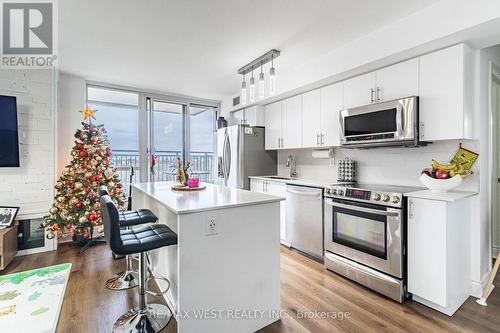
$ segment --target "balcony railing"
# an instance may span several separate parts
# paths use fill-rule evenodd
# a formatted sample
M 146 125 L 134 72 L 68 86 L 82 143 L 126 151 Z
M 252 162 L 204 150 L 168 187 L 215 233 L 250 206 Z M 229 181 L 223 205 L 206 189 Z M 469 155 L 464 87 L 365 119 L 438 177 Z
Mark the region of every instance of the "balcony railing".
M 139 182 L 140 178 L 140 171 L 139 152 L 127 150 L 113 150 L 112 162 L 114 167 L 116 167 L 121 179 L 122 183 L 128 187 L 131 168 L 129 167 L 134 166 L 134 174 L 132 182 Z M 177 157 L 182 157 L 182 151 L 156 151 L 157 158 L 156 165 L 154 169 L 155 173 L 153 176 L 151 173 L 151 180 L 156 181 L 175 181 L 176 172 L 173 169 L 177 161 Z M 191 175 L 200 177 L 200 181 L 209 183 L 213 182 L 213 152 L 191 152 Z

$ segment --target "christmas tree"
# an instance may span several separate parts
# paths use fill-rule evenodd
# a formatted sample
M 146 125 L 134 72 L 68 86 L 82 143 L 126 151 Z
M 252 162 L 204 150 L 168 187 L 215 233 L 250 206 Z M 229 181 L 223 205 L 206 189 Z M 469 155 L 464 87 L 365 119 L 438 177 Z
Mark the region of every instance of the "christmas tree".
M 72 160 L 64 169 L 55 186 L 56 192 L 53 204 L 49 211 L 49 215 L 44 218 L 43 226 L 47 231 L 47 238 L 52 239 L 57 235 L 61 236 L 69 234 L 75 239 L 80 238 L 88 239 L 92 237 L 92 233 L 95 227 L 99 233 L 103 233 L 98 190 L 101 185 L 106 185 L 113 201 L 122 209 L 125 205 L 125 199 L 123 187 L 118 174 L 112 165 L 111 160 L 112 152 L 109 146 L 105 128 L 101 125 L 96 125 L 92 123 L 95 111 L 87 108 L 81 111 L 84 115 L 83 128 L 77 130 L 74 136 L 76 140 L 71 152 Z

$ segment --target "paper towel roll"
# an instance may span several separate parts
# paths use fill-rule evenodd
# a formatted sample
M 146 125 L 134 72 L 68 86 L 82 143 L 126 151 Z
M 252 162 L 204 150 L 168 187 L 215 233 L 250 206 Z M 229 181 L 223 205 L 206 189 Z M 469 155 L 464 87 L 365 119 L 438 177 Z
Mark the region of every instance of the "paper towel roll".
M 326 148 L 321 149 L 313 149 L 312 153 L 312 157 L 314 158 L 323 159 L 327 159 L 333 157 L 333 149 L 331 148 Z

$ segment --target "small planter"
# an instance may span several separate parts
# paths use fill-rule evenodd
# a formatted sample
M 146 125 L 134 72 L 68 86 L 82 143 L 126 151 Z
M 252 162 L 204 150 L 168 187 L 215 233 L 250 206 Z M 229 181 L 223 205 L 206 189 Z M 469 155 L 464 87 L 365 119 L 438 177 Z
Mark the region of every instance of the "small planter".
M 447 192 L 452 190 L 458 187 L 463 181 L 462 175 L 457 175 L 451 178 L 445 179 L 436 179 L 431 177 L 424 173 L 421 175 L 419 179 L 421 183 L 433 192 Z

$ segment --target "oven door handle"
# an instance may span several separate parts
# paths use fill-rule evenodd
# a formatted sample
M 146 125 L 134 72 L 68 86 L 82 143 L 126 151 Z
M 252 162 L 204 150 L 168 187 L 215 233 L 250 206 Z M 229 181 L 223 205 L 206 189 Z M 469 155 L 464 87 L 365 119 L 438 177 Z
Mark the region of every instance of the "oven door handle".
M 372 209 L 362 207 L 358 206 L 354 206 L 350 205 L 342 204 L 327 200 L 325 203 L 332 206 L 342 208 L 364 212 L 379 215 L 387 216 L 392 217 L 396 217 L 400 215 L 400 213 L 398 212 L 391 212 Z
M 396 121 L 397 135 L 399 138 L 403 137 L 404 133 L 403 132 L 404 116 L 403 107 L 402 103 L 398 102 L 396 109 Z

